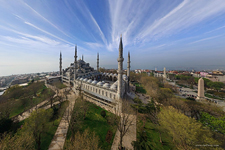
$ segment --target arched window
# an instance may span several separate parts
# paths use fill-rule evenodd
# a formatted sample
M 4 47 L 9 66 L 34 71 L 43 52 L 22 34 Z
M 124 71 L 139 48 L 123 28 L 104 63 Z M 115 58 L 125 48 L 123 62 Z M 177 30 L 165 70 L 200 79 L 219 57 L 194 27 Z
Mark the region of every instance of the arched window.
M 110 99 L 111 97 L 111 92 L 110 94 Z
M 99 90 L 99 95 L 100 93 L 100 88 Z
M 104 91 L 102 91 L 102 95 L 104 95 Z
M 107 97 L 107 93 L 106 91 L 106 95 Z

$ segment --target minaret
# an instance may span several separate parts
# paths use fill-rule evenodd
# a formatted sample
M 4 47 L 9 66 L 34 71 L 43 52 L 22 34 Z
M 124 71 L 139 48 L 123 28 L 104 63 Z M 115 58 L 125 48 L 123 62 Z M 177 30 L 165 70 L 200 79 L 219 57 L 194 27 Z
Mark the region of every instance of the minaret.
M 123 89 L 122 85 L 122 81 L 123 67 L 123 60 L 124 62 L 123 53 L 123 49 L 122 38 L 122 34 L 120 38 L 119 51 L 119 56 L 117 60 L 118 62 L 118 82 L 117 95 L 119 100 L 120 100 L 123 98 L 122 91 L 122 87 Z
M 61 82 L 62 80 L 62 55 L 60 51 L 60 57 L 59 61 L 60 59 L 59 66 L 59 74 L 61 78 Z
M 84 59 L 83 58 L 83 54 L 82 57 L 82 62 Z
M 76 75 L 77 63 L 77 45 L 75 45 L 75 50 L 74 63 L 74 81 L 76 79 Z
M 97 53 L 97 71 L 99 71 L 99 53 Z
M 128 52 L 128 57 L 127 66 L 127 70 L 128 84 L 128 92 L 130 92 L 129 86 L 130 76 L 130 52 Z

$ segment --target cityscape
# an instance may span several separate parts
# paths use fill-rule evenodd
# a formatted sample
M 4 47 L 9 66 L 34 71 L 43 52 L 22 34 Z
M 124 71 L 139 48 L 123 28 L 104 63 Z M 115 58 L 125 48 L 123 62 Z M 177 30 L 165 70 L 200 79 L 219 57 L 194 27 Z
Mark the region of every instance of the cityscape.
M 63 150 L 158 150 L 170 149 L 179 150 L 198 150 L 225 149 L 225 50 L 225 33 L 225 3 L 221 0 L 208 1 L 172 0 L 165 1 L 145 0 L 137 1 L 133 0 L 81 1 L 66 0 L 54 1 L 30 1 L 26 0 L 10 1 L 2 0 L 0 7 L 1 11 L 0 34 L 0 150 Z

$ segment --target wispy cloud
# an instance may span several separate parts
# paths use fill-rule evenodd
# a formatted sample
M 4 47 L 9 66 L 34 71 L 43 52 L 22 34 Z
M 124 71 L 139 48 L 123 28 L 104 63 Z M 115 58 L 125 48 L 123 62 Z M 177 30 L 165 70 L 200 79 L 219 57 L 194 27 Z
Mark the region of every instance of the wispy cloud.
M 138 41 L 140 45 L 150 41 L 154 42 L 155 41 L 178 33 L 185 29 L 205 20 L 209 19 L 216 15 L 221 14 L 225 12 L 225 4 L 223 0 L 206 1 L 202 0 L 194 1 L 189 0 L 179 1 L 163 1 L 163 5 L 159 6 L 159 9 L 155 8 L 156 3 L 157 1 L 137 1 L 139 2 L 131 1 L 109 1 L 110 11 L 111 16 L 112 28 L 111 32 L 112 34 L 112 39 L 109 45 L 115 45 L 115 41 L 118 41 L 119 35 L 122 32 L 125 46 L 134 44 L 134 42 Z M 135 10 L 136 14 L 133 13 Z
M 26 3 L 22 1 L 23 4 L 27 7 L 38 16 L 45 21 L 58 30 L 65 35 L 69 37 L 70 37 L 70 36 L 60 29 L 55 25 L 43 16 L 30 6 Z
M 223 36 L 225 34 L 221 35 L 205 38 L 200 40 L 198 40 L 190 43 L 188 44 L 192 44 L 204 41 L 217 38 Z

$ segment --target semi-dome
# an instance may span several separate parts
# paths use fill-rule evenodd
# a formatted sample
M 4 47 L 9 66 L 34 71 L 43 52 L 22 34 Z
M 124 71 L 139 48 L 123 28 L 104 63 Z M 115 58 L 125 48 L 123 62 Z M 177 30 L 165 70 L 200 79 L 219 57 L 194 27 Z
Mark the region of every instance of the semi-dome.
M 77 69 L 77 73 L 82 73 L 84 72 L 80 69 Z
M 124 80 L 128 80 L 128 78 L 126 75 L 124 76 L 123 77 Z
M 103 86 L 103 87 L 108 88 L 110 88 L 110 84 L 109 83 L 105 83 Z
M 97 84 L 98 83 L 95 79 L 94 82 L 93 80 L 91 84 Z
M 117 84 L 113 83 L 115 84 L 111 85 L 110 89 L 115 90 L 117 90 Z
M 87 82 L 88 79 L 86 78 L 82 81 Z
M 96 84 L 99 86 L 103 86 L 103 83 L 101 81 Z
M 91 83 L 93 81 L 90 79 L 86 82 Z

